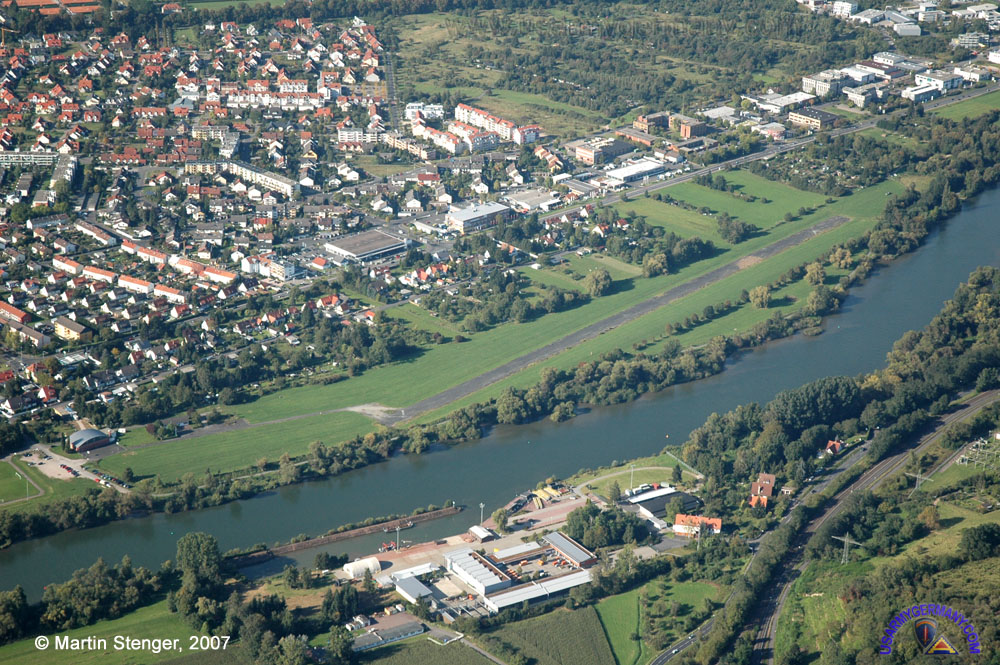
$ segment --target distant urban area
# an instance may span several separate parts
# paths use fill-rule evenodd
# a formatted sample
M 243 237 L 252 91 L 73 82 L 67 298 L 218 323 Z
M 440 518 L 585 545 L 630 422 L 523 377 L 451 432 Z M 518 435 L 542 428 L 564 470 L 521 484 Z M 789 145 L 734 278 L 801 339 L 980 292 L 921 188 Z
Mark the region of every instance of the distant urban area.
M 976 629 L 962 632 L 937 614 L 943 642 L 963 664 L 996 645 L 1000 544 L 1000 276 L 995 225 L 1000 164 L 1000 15 L 997 5 L 940 0 L 891 6 L 824 0 L 483 1 L 0 0 L 0 570 L 0 662 L 21 663 L 563 665 L 847 665 L 872 662 L 889 649 L 907 660 L 931 653 L 898 614 L 912 606 L 946 602 Z M 119 649 L 115 635 L 139 640 Z

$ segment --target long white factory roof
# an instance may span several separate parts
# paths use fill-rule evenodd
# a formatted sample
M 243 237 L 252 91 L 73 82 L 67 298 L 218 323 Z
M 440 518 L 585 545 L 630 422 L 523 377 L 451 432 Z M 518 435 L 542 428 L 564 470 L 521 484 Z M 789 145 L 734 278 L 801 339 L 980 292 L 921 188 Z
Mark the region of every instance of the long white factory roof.
M 463 548 L 445 554 L 445 558 L 451 563 L 451 568 L 461 568 L 465 574 L 481 583 L 485 588 L 496 584 L 501 584 L 507 581 L 499 576 L 492 570 L 486 566 L 475 557 L 471 548 Z
M 486 605 L 495 612 L 506 607 L 519 604 L 562 591 L 587 583 L 591 580 L 590 570 L 580 570 L 560 577 L 547 579 L 540 582 L 535 582 L 489 596 L 485 599 Z

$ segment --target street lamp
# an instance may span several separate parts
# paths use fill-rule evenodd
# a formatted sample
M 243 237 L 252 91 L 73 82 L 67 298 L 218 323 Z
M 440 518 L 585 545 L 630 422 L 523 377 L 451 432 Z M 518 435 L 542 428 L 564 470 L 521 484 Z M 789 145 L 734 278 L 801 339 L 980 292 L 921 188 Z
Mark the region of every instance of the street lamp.
M 481 512 L 481 517 L 480 524 L 481 526 L 484 521 L 484 513 L 485 503 L 481 502 L 480 501 L 479 505 Z

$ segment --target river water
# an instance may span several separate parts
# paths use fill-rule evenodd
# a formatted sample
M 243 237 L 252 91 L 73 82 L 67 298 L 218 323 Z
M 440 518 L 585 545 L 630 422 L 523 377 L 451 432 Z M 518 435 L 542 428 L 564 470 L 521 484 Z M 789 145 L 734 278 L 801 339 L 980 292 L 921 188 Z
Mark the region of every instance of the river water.
M 418 542 L 461 532 L 478 521 L 478 503 L 485 502 L 487 515 L 518 493 L 548 476 L 567 476 L 579 470 L 658 452 L 667 441 L 679 444 L 714 411 L 722 412 L 748 401 L 766 402 L 778 392 L 827 375 L 859 373 L 880 367 L 893 342 L 908 330 L 923 327 L 973 269 L 981 265 L 1000 265 L 1000 234 L 998 230 L 1000 190 L 992 190 L 950 221 L 946 229 L 930 237 L 921 249 L 878 271 L 850 294 L 841 311 L 825 320 L 825 332 L 818 337 L 793 336 L 732 359 L 724 373 L 701 381 L 672 388 L 628 404 L 597 408 L 559 425 L 545 421 L 519 426 L 498 427 L 482 440 L 419 456 L 404 456 L 326 480 L 289 487 L 245 501 L 174 515 L 158 514 L 22 543 L 0 552 L 0 590 L 21 583 L 32 600 L 39 598 L 45 584 L 67 579 L 73 571 L 101 557 L 112 563 L 128 553 L 136 564 L 154 567 L 174 556 L 176 540 L 189 530 L 214 533 L 223 549 L 288 540 L 301 533 L 316 535 L 336 526 L 375 515 L 410 512 L 415 507 L 452 500 L 469 508 L 456 516 L 418 525 L 402 533 L 404 538 Z M 328 549 L 356 556 L 374 552 L 385 537 L 375 535 L 334 544 Z M 306 550 L 293 558 L 306 564 L 318 550 Z M 294 559 L 276 559 L 263 569 L 276 570 Z

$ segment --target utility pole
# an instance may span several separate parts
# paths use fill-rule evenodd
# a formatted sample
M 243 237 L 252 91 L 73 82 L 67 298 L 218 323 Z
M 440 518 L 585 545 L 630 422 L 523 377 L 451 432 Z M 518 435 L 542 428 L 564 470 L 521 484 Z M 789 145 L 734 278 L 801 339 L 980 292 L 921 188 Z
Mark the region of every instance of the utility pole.
M 397 552 L 399 550 L 400 542 L 400 526 L 398 523 L 396 526 L 396 537 L 397 535 L 396 544 L 396 548 Z
M 480 502 L 479 506 L 481 511 L 481 514 L 480 525 L 482 525 L 484 521 L 484 513 L 485 503 L 481 502 Z
M 630 464 L 630 485 L 629 489 L 631 490 L 634 489 L 634 474 L 635 466 L 634 464 Z
M 933 478 L 924 476 L 918 473 L 915 474 L 906 472 L 905 475 L 914 478 L 916 481 L 915 486 L 908 496 L 912 497 L 913 493 L 919 490 L 922 482 L 927 481 L 933 481 Z
M 857 545 L 861 544 L 851 538 L 849 533 L 845 533 L 845 536 L 833 536 L 834 539 L 842 541 L 844 544 L 844 549 L 842 559 L 842 564 L 847 564 L 848 558 L 849 546 L 852 544 Z

